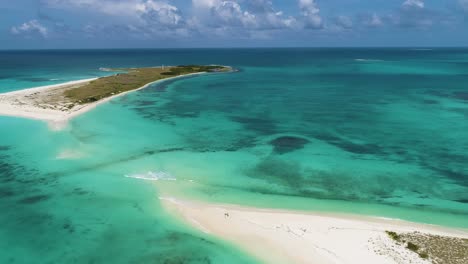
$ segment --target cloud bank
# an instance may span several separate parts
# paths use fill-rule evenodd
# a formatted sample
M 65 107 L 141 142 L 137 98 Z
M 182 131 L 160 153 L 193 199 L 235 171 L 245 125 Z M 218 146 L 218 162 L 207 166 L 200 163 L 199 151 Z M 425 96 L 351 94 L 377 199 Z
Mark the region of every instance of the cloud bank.
M 371 10 L 367 13 L 355 13 L 345 10 L 329 12 L 324 1 L 310 0 L 291 0 L 287 5 L 282 2 L 270 0 L 193 0 L 182 6 L 179 1 L 163 0 L 40 0 L 41 17 L 31 19 L 16 25 L 10 25 L 10 34 L 17 36 L 52 38 L 65 32 L 90 38 L 105 38 L 111 36 L 116 38 L 157 39 L 198 37 L 199 38 L 266 39 L 281 36 L 325 34 L 340 34 L 344 32 L 398 28 L 412 30 L 426 29 L 434 26 L 445 25 L 456 22 L 452 15 L 437 9 L 422 0 L 402 0 L 387 11 L 377 11 Z M 85 21 L 69 21 L 68 17 L 62 17 L 59 23 L 42 20 L 50 13 L 56 14 L 61 12 L 72 15 L 78 14 L 90 17 Z M 468 14 L 468 0 L 454 0 L 459 8 Z

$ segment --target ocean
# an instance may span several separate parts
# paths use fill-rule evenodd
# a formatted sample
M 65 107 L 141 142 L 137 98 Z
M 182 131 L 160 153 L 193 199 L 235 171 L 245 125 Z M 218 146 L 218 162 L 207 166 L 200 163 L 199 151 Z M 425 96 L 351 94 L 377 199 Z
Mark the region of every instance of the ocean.
M 379 49 L 297 49 L 212 49 L 0 51 L 0 92 L 4 92 L 112 74 L 99 68 L 134 67 L 191 64 L 221 64 L 235 67 L 238 72 L 209 74 L 166 81 L 114 99 L 72 120 L 65 129 L 57 131 L 40 121 L 0 116 L 0 263 L 198 263 L 254 263 L 258 262 L 234 246 L 186 226 L 165 211 L 158 202 L 161 196 L 263 207 L 360 214 L 393 218 L 452 227 L 468 227 L 468 67 L 468 49 L 415 49 L 411 48 Z

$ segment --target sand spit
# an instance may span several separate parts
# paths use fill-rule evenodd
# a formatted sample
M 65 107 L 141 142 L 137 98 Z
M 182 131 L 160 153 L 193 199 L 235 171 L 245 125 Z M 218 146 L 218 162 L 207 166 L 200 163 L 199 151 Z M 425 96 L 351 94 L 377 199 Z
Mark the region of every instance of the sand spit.
M 418 232 L 435 236 L 444 236 L 458 238 L 462 241 L 468 237 L 468 231 L 414 223 L 398 220 L 374 217 L 304 212 L 253 208 L 229 205 L 222 205 L 188 201 L 171 198 L 160 198 L 165 208 L 173 214 L 183 219 L 189 224 L 203 232 L 222 238 L 233 243 L 266 263 L 307 263 L 326 264 L 330 263 L 383 264 L 431 263 L 430 258 L 423 258 L 416 252 L 409 249 L 405 243 L 398 243 L 386 232 L 390 231 L 404 233 Z

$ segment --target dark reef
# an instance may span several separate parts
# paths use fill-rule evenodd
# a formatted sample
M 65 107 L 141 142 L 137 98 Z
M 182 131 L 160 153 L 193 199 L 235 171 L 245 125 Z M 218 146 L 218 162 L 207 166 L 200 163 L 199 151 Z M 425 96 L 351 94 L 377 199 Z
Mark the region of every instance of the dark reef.
M 274 146 L 274 151 L 279 154 L 283 154 L 287 153 L 301 149 L 310 141 L 304 138 L 293 136 L 283 136 L 275 139 L 269 142 L 270 144 Z

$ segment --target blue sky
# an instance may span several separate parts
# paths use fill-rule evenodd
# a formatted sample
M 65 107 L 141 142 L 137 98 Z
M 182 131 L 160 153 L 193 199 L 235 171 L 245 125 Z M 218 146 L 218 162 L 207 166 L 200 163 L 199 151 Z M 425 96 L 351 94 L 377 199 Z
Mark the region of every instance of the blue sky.
M 468 0 L 232 0 L 228 1 L 218 0 L 18 0 L 12 1 L 0 0 L 0 49 L 71 48 L 136 48 L 199 47 L 293 47 L 378 46 L 468 46 Z

